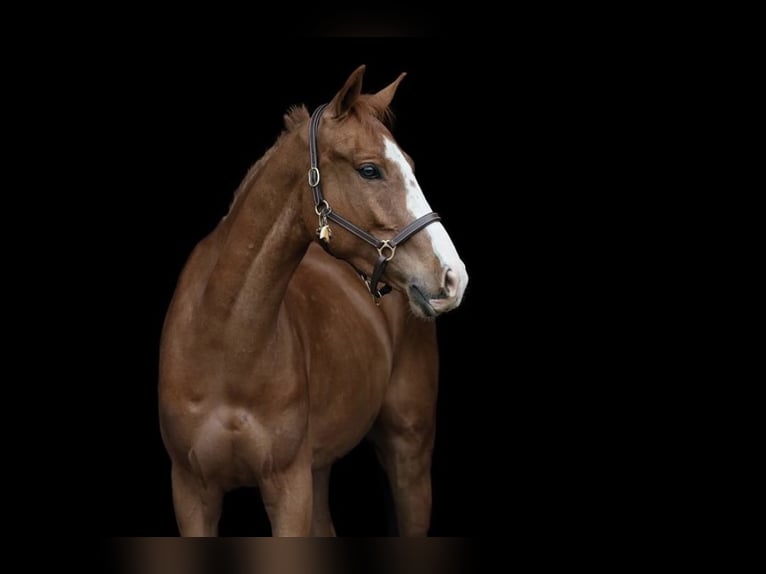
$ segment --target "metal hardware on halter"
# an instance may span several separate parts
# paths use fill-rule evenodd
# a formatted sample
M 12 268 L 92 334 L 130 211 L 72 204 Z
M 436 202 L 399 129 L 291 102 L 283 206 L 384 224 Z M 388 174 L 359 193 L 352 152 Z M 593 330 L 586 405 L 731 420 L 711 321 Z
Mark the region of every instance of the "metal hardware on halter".
M 329 244 L 332 235 L 332 231 L 327 222 L 327 217 L 332 211 L 332 210 L 326 200 L 322 200 L 319 204 L 315 206 L 315 212 L 318 217 L 318 226 L 316 232 L 319 238 L 324 242 Z M 320 207 L 323 203 L 324 207 Z M 318 169 L 316 173 L 318 174 Z M 309 174 L 311 174 L 310 170 Z
M 320 173 L 318 167 L 311 167 L 308 172 L 308 181 L 311 188 L 315 187 L 319 184 L 320 180 Z
M 317 230 L 318 235 L 321 240 L 329 244 L 330 240 L 332 236 L 332 231 L 328 224 L 327 226 L 326 220 L 324 224 L 320 223 L 320 227 Z
M 332 221 L 375 248 L 379 255 L 371 277 L 357 269 L 357 271 L 364 281 L 376 305 L 380 304 L 381 297 L 391 291 L 391 287 L 384 283 L 382 287 L 377 288 L 382 279 L 382 275 L 388 263 L 395 255 L 397 246 L 403 243 L 427 226 L 442 219 L 437 213 L 433 212 L 424 215 L 410 223 L 391 239 L 381 240 L 334 212 L 323 195 L 320 179 L 317 144 L 317 133 L 322 114 L 327 105 L 323 104 L 314 111 L 311 117 L 309 127 L 309 144 L 310 166 L 308 173 L 308 183 L 312 190 L 315 208 L 315 212 L 319 219 L 317 234 L 321 241 L 324 248 L 329 252 L 329 244 L 332 232 L 327 220 Z M 389 251 L 384 255 L 385 250 Z
M 396 249 L 396 245 L 392 245 L 388 240 L 383 240 L 381 244 L 377 249 L 380 256 L 385 258 L 386 261 L 390 261 L 394 257 Z M 388 249 L 391 253 L 386 257 L 383 253 L 383 249 Z

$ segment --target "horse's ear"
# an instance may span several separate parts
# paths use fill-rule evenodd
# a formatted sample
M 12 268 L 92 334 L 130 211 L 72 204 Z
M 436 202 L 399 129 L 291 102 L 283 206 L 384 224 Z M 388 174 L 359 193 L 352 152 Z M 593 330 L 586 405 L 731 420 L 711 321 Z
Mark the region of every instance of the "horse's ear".
M 366 66 L 362 64 L 351 74 L 339 92 L 334 97 L 329 105 L 330 110 L 333 116 L 337 118 L 343 117 L 355 103 L 361 92 L 362 80 Z
M 406 72 L 399 75 L 397 79 L 389 85 L 370 97 L 370 104 L 381 114 L 387 110 L 394 96 L 399 84 L 406 75 Z

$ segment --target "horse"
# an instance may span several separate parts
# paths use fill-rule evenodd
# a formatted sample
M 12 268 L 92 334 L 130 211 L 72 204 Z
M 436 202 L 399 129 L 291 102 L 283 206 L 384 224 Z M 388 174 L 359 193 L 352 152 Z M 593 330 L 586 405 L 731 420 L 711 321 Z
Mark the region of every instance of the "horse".
M 258 487 L 274 536 L 336 536 L 327 499 L 331 465 L 367 437 L 371 440 L 389 481 L 399 536 L 427 536 L 431 511 L 431 470 L 438 377 L 438 352 L 434 317 L 460 306 L 468 280 L 466 269 L 438 215 L 432 212 L 414 175 L 413 163 L 390 134 L 390 104 L 405 73 L 377 93 L 361 93 L 365 66 L 358 67 L 331 100 L 310 115 L 305 105 L 291 107 L 284 115 L 284 128 L 272 147 L 251 167 L 235 192 L 229 210 L 213 231 L 196 245 L 182 269 L 165 317 L 161 335 L 158 396 L 161 437 L 171 461 L 172 500 L 180 536 L 216 536 L 225 492 L 250 486 Z

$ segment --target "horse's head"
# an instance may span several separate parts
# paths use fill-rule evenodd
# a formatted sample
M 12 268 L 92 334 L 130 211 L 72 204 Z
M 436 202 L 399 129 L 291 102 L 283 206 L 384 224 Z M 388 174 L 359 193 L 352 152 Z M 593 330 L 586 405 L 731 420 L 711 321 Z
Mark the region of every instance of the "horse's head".
M 364 65 L 354 71 L 323 112 L 318 138 L 319 171 L 324 198 L 334 212 L 381 241 L 392 239 L 414 221 L 432 211 L 414 175 L 412 160 L 402 151 L 385 124 L 389 105 L 404 74 L 386 88 L 374 94 L 360 94 Z M 330 221 L 332 236 L 327 248 L 336 256 L 350 262 L 358 269 L 369 273 L 379 257 L 391 257 L 381 278 L 408 295 L 412 310 L 420 316 L 432 317 L 457 307 L 461 302 L 468 280 L 466 268 L 441 222 L 432 222 L 398 245 L 395 251 L 384 247 L 379 255 L 371 244 Z

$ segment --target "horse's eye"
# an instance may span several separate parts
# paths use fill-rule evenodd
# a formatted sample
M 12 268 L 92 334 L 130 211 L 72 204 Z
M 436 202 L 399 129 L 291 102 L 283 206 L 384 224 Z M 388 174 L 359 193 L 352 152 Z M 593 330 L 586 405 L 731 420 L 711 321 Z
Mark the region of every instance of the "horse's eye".
M 362 164 L 357 170 L 362 177 L 366 179 L 377 179 L 381 177 L 378 167 L 373 164 Z

